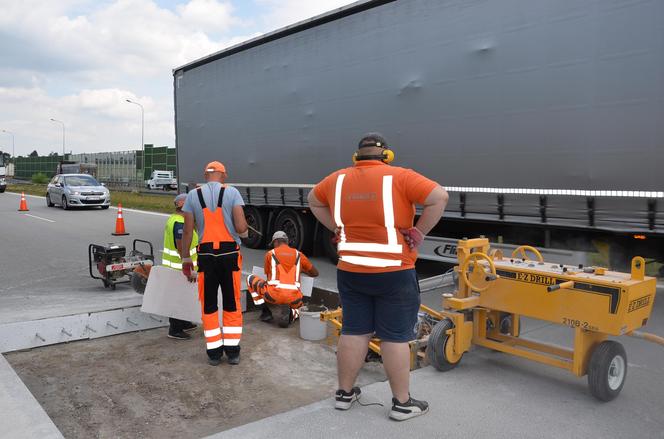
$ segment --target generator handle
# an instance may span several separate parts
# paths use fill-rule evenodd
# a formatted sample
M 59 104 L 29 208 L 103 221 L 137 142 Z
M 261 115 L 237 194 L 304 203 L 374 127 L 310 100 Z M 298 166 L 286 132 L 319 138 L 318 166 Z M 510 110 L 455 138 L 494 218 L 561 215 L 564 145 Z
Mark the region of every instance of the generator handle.
M 137 247 L 136 246 L 137 242 L 143 243 L 148 245 L 150 250 L 150 255 L 154 260 L 154 253 L 153 246 L 150 241 L 139 239 L 134 239 L 133 242 L 133 251 L 135 252 L 137 251 Z
M 92 262 L 93 258 L 92 251 L 94 244 L 90 244 L 88 248 L 89 269 L 89 273 L 90 275 L 93 279 L 104 280 L 102 277 L 96 276 L 93 272 L 92 266 Z

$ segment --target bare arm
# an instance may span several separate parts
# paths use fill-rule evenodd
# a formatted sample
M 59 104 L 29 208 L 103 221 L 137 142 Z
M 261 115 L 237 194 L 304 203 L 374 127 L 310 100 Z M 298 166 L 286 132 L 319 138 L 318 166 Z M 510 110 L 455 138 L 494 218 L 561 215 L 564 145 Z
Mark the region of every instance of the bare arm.
M 319 273 L 315 266 L 312 265 L 311 269 L 305 271 L 305 275 L 306 274 L 311 277 L 314 278 L 319 276 Z
M 442 216 L 449 199 L 449 196 L 446 190 L 442 186 L 437 186 L 428 196 L 425 201 L 423 211 L 416 224 L 415 227 L 425 235 L 429 233 L 438 222 Z
M 336 227 L 337 227 L 330 210 L 329 206 L 323 203 L 317 199 L 313 190 L 308 193 L 308 200 L 309 206 L 312 212 L 319 222 L 331 231 L 335 231 Z
M 237 205 L 232 208 L 233 223 L 237 232 L 241 237 L 246 238 L 248 235 L 248 225 L 244 213 L 243 206 Z
M 182 214 L 185 220 L 184 224 L 183 237 L 179 242 L 178 250 L 180 254 L 182 259 L 188 258 L 189 256 L 188 252 L 183 252 L 183 249 L 187 249 L 191 248 L 193 238 L 194 222 L 194 217 L 192 213 L 188 212 L 183 212 Z

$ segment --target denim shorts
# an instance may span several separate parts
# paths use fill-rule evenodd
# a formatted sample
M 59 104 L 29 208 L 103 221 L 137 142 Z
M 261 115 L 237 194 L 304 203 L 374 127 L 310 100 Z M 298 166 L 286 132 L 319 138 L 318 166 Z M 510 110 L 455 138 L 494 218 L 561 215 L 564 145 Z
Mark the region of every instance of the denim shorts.
M 416 273 L 414 269 L 382 273 L 357 273 L 337 270 L 337 282 L 343 313 L 343 319 L 342 334 L 351 335 L 361 335 L 372 334 L 384 341 L 393 342 L 407 342 L 416 339 L 416 327 L 420 302 L 420 291 Z

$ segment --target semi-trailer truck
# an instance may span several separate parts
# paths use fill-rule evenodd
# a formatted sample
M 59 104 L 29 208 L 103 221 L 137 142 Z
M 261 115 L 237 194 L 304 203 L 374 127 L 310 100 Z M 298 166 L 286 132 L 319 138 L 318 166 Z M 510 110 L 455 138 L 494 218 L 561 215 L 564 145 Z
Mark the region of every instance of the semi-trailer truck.
M 230 181 L 244 193 L 248 222 L 262 234 L 251 233 L 246 245 L 260 248 L 274 229 L 286 230 L 297 248 L 322 250 L 333 256 L 335 251 L 322 227 L 315 222 L 305 202 L 311 186 L 333 170 L 350 165 L 359 137 L 367 131 L 382 131 L 396 154 L 395 165 L 412 168 L 445 186 L 451 196 L 445 216 L 424 243 L 420 258 L 454 261 L 455 239 L 480 235 L 509 244 L 529 244 L 562 251 L 599 252 L 616 268 L 638 253 L 656 261 L 664 261 L 664 55 L 664 2 L 532 1 L 364 0 L 253 39 L 173 69 L 178 176 L 184 189 L 201 181 L 205 162 L 221 159 L 227 166 Z

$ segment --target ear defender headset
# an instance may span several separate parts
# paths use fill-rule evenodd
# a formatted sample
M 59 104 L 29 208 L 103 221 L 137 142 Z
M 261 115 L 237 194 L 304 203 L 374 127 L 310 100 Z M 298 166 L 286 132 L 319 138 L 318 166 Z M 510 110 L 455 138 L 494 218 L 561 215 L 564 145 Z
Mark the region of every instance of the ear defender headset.
M 378 147 L 383 149 L 382 154 L 366 155 L 360 155 L 359 151 L 355 152 L 352 157 L 353 163 L 357 163 L 358 161 L 373 160 L 381 161 L 386 164 L 390 163 L 395 159 L 395 154 L 389 147 L 382 136 L 376 133 L 371 133 L 364 136 L 360 141 L 358 145 L 358 150 L 368 147 Z

